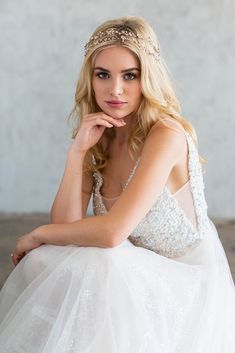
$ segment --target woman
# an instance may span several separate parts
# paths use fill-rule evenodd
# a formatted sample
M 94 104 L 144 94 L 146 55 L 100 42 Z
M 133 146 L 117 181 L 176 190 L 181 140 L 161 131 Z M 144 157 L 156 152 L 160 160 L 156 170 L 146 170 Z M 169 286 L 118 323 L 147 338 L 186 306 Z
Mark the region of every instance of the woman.
M 193 127 L 181 115 L 180 108 L 160 52 L 158 43 L 152 29 L 142 18 L 127 17 L 105 22 L 94 33 L 85 46 L 85 57 L 77 87 L 75 107 L 73 111 L 77 123 L 73 133 L 74 140 L 68 151 L 65 171 L 51 211 L 51 224 L 38 227 L 30 233 L 19 237 L 12 258 L 16 267 L 2 288 L 0 307 L 1 311 L 0 340 L 2 353 L 24 352 L 31 353 L 96 353 L 101 352 L 186 353 L 233 353 L 235 346 L 233 331 L 235 324 L 235 295 L 234 286 L 226 257 L 214 225 L 208 218 L 200 160 L 195 143 L 196 137 Z M 92 193 L 94 217 L 86 217 L 86 210 Z

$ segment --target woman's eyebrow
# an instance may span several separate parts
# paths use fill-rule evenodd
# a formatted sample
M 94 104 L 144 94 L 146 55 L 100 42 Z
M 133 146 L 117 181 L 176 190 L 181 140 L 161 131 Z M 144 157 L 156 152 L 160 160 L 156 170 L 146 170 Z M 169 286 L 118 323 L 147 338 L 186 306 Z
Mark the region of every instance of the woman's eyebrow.
M 139 71 L 140 71 L 140 69 L 136 67 L 131 67 L 133 68 L 126 69 L 121 71 L 121 73 L 132 71 L 134 70 Z M 100 67 L 95 67 L 94 70 L 101 70 L 106 72 L 110 72 L 110 71 L 104 68 Z

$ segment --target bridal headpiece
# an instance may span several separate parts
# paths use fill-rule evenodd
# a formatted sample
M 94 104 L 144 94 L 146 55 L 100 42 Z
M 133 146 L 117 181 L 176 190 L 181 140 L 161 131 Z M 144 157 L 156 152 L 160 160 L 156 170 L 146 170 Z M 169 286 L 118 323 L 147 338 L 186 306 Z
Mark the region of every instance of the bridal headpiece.
M 155 60 L 160 61 L 160 51 L 159 46 L 156 46 L 150 36 L 146 38 L 141 35 L 134 33 L 131 29 L 127 28 L 110 28 L 104 31 L 100 31 L 94 35 L 90 37 L 89 41 L 85 45 L 85 57 L 91 48 L 102 43 L 109 43 L 116 42 L 125 43 L 125 41 L 131 41 L 137 45 L 137 47 L 145 51 L 149 55 L 154 56 Z

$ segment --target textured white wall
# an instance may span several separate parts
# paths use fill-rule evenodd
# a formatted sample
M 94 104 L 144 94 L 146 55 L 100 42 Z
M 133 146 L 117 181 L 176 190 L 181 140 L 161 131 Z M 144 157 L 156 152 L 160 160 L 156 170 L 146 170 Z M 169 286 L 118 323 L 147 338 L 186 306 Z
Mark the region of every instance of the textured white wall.
M 235 121 L 234 116 L 234 94 L 235 70 L 234 66 L 235 48 L 233 37 L 234 30 L 235 2 L 231 0 L 199 0 L 192 2 L 185 0 L 152 0 L 128 2 L 124 0 L 113 2 L 106 1 L 46 0 L 37 1 L 33 0 L 0 0 L 0 117 L 1 121 L 0 138 L 0 165 L 1 169 L 0 192 L 0 212 L 19 212 L 48 211 L 55 195 L 63 171 L 67 146 L 70 142 L 70 130 L 65 120 L 73 105 L 75 87 L 83 55 L 83 46 L 94 28 L 104 20 L 125 15 L 141 15 L 151 23 L 158 35 L 162 52 L 176 82 L 184 114 L 195 126 L 198 132 L 200 152 L 208 161 L 205 178 L 207 199 L 211 216 L 230 218 L 235 218 L 235 173 L 234 163 L 235 159 L 234 138 Z

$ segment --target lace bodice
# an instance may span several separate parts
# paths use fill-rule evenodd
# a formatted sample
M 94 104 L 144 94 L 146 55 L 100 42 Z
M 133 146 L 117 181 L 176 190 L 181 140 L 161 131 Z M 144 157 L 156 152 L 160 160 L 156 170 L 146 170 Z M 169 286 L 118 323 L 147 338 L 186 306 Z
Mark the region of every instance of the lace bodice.
M 197 149 L 189 133 L 185 131 L 185 135 L 188 143 L 188 158 L 189 180 L 188 185 L 191 192 L 196 219 L 196 225 L 191 222 L 184 209 L 180 205 L 176 197 L 171 192 L 166 185 L 154 204 L 145 216 L 131 233 L 128 238 L 134 245 L 146 248 L 167 257 L 176 257 L 184 255 L 191 249 L 198 245 L 203 238 L 204 233 L 207 229 L 209 222 L 207 215 L 207 206 L 204 195 L 204 185 L 200 161 Z M 94 172 L 93 210 L 95 215 L 106 214 L 108 211 L 105 206 L 103 198 L 100 191 L 103 183 L 103 178 L 101 172 Z M 125 188 L 133 176 L 141 158 L 139 158 L 133 170 L 126 183 Z

